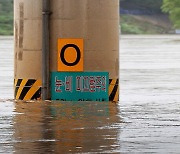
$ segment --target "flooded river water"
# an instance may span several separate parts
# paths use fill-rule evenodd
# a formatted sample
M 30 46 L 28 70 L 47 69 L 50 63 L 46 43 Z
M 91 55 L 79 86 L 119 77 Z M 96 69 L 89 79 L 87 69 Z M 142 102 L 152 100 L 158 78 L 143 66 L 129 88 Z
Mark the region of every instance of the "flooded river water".
M 30 102 L 26 103 L 13 101 L 13 37 L 0 37 L 0 153 L 180 153 L 180 60 L 180 36 L 176 35 L 166 36 L 168 35 L 158 36 L 154 35 L 152 36 L 122 36 L 120 42 L 121 50 L 120 63 L 121 67 L 120 74 L 120 83 L 121 87 L 120 94 L 120 102 L 116 104 L 109 102 L 102 103 L 98 102 Z

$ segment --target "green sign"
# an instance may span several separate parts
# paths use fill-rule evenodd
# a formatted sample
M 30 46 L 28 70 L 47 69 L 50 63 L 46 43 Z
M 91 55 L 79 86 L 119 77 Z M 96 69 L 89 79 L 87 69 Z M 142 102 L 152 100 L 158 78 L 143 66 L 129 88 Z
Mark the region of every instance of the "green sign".
M 109 73 L 107 72 L 52 72 L 51 75 L 51 98 L 52 100 L 71 101 L 109 101 L 108 93 L 109 81 Z

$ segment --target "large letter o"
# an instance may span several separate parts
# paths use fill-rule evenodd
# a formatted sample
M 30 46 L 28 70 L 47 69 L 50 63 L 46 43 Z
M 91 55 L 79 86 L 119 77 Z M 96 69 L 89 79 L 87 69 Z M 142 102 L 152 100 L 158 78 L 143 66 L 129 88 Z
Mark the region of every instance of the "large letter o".
M 70 66 L 74 66 L 78 64 L 81 58 L 81 53 L 79 47 L 74 44 L 68 44 L 64 46 L 61 51 L 60 56 L 61 60 L 65 65 Z M 67 48 L 70 48 L 71 47 L 75 49 L 77 53 L 77 57 L 75 61 L 71 63 L 66 61 L 65 56 L 65 52 Z

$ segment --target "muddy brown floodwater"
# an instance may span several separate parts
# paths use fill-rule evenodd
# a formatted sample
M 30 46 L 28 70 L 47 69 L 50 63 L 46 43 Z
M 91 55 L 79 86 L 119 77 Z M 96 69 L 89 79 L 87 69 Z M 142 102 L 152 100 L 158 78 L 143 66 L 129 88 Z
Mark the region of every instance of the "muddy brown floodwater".
M 121 67 L 120 74 L 120 83 L 121 87 L 120 94 L 120 102 L 116 104 L 109 102 L 39 102 L 17 102 L 13 101 L 13 37 L 0 37 L 0 153 L 180 153 L 180 73 L 180 35 L 152 35 L 148 36 L 136 35 L 128 35 L 126 36 L 121 36 L 120 45 L 120 63 Z

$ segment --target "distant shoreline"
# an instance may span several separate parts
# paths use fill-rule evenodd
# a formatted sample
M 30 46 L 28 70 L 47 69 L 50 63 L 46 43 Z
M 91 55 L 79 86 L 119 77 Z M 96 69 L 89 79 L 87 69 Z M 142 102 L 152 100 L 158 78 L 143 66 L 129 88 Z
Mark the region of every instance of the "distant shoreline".
M 135 15 L 127 14 L 123 14 L 119 17 L 121 18 L 120 26 L 121 24 L 121 30 L 122 34 L 175 34 L 175 29 L 174 29 L 172 24 L 168 17 L 169 16 L 164 14 L 148 15 Z

